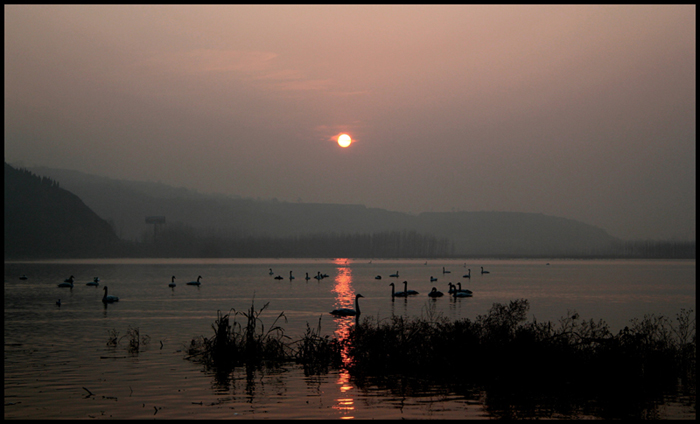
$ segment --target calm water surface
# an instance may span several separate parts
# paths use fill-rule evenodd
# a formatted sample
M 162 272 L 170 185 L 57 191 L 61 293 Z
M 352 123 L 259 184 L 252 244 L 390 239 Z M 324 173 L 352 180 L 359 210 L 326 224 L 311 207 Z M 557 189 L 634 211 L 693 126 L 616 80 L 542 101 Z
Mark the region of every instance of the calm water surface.
M 362 316 L 382 320 L 392 316 L 470 318 L 487 313 L 492 305 L 526 297 L 530 303 L 529 319 L 556 322 L 569 311 L 577 311 L 583 319 L 605 320 L 615 334 L 632 320 L 651 313 L 674 318 L 681 308 L 696 309 L 695 261 L 647 261 L 481 260 L 416 260 L 174 259 L 5 262 L 5 419 L 80 418 L 242 418 L 275 419 L 284 418 L 485 419 L 494 418 L 484 405 L 484 394 L 458 395 L 438 386 L 404 392 L 373 387 L 356 388 L 343 370 L 308 378 L 296 365 L 247 373 L 244 367 L 227 376 L 218 376 L 185 359 L 184 348 L 194 336 L 211 336 L 217 310 L 246 312 L 254 301 L 256 310 L 268 304 L 261 317 L 268 329 L 282 311 L 287 319 L 278 322 L 292 339 L 300 338 L 308 324 L 315 328 L 321 319 L 322 334 L 341 336 L 353 323 L 352 319 L 331 317 L 327 312 L 338 307 L 352 307 L 355 293 L 361 293 Z M 110 329 L 123 336 L 131 326 L 151 338 L 138 354 L 128 353 L 125 339 L 116 347 L 106 346 Z M 656 411 L 661 418 L 695 418 L 695 408 L 673 398 Z M 427 298 L 427 294 L 433 286 L 446 293 L 449 281 L 474 291 L 473 298 Z M 394 282 L 401 291 L 405 279 L 420 296 L 392 301 L 389 283 Z M 101 301 L 104 286 L 121 301 L 105 306 Z M 74 288 L 57 288 L 57 284 L 74 274 Z M 101 279 L 98 288 L 84 285 L 96 276 Z M 185 285 L 201 274 L 201 287 Z M 330 276 L 321 280 L 309 279 L 319 272 Z M 174 274 L 177 287 L 168 288 Z M 471 279 L 462 278 L 471 268 Z M 480 266 L 491 272 L 482 275 Z M 388 277 L 398 271 L 400 278 Z M 17 278 L 25 273 L 27 280 Z

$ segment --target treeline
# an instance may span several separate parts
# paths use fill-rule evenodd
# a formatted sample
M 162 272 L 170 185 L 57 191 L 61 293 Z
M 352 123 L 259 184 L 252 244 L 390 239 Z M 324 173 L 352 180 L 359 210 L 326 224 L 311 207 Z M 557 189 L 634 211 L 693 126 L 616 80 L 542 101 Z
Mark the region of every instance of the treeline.
M 669 241 L 647 240 L 641 240 L 639 241 L 617 241 L 613 243 L 611 250 L 611 254 L 624 258 L 654 258 L 677 259 L 691 259 L 696 258 L 696 241 Z
M 233 233 L 216 233 L 212 231 L 206 234 L 183 225 L 169 227 L 157 233 L 154 241 L 153 234 L 144 234 L 144 242 L 132 244 L 138 256 L 153 257 L 282 257 L 310 258 L 315 257 L 374 257 L 403 258 L 448 257 L 454 255 L 454 245 L 447 239 L 419 233 L 411 230 L 368 233 L 320 233 L 282 237 L 241 235 Z

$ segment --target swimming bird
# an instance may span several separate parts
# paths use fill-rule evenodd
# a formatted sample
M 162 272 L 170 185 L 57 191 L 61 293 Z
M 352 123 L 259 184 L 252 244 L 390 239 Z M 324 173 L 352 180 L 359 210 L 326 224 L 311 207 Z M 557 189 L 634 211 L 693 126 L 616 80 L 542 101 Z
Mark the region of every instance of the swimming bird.
M 389 277 L 394 277 L 398 278 L 399 277 L 399 273 L 398 271 L 394 274 L 390 274 Z
M 404 290 L 407 294 L 408 295 L 416 295 L 420 293 L 414 290 L 408 290 L 407 287 L 407 281 L 404 281 Z
M 453 294 L 457 289 L 455 285 L 450 282 L 448 283 L 449 287 L 448 293 L 450 294 Z
M 21 280 L 27 280 L 28 278 L 27 276 L 23 274 L 23 275 L 18 278 Z
M 407 293 L 405 291 L 401 292 L 395 292 L 395 287 L 394 283 L 390 283 L 390 285 L 392 288 L 392 298 L 397 297 L 407 297 Z
M 175 287 L 176 285 L 175 280 L 175 276 L 172 276 L 171 279 L 171 283 L 169 283 L 169 287 Z
M 94 277 L 93 281 L 86 283 L 87 286 L 98 286 L 99 284 L 99 279 L 98 277 Z
M 451 273 L 451 271 L 445 269 L 444 265 L 443 268 L 443 274 L 447 273 Z
M 292 271 L 290 269 L 289 275 L 289 279 L 292 280 L 296 278 L 292 275 Z
M 280 275 L 278 275 L 273 278 L 277 280 L 281 280 L 284 278 Z
M 428 293 L 428 296 L 433 297 L 439 297 L 443 296 L 443 293 L 439 291 L 438 291 L 436 287 L 433 287 L 430 293 Z
M 459 297 L 472 297 L 472 295 L 471 293 L 455 291 L 456 292 L 452 293 L 452 296 L 456 298 Z
M 468 273 L 464 275 L 463 274 L 463 278 L 470 278 L 470 269 L 468 269 Z
M 269 275 L 274 275 L 274 274 L 271 267 L 270 269 L 269 267 Z
M 381 275 L 376 275 L 378 276 L 373 277 L 378 280 L 382 278 Z
M 104 291 L 104 295 L 101 302 L 106 303 L 118 302 L 119 300 L 119 298 L 115 296 L 111 295 L 108 295 L 108 288 L 106 285 L 103 289 Z
M 460 292 L 464 292 L 470 294 L 472 294 L 472 291 L 467 289 L 462 289 L 461 286 L 461 282 L 458 282 L 458 287 L 457 291 Z
M 355 309 L 345 308 L 337 309 L 330 312 L 330 314 L 338 316 L 353 316 L 360 315 L 361 312 L 359 306 L 359 297 L 365 297 L 358 293 L 355 297 Z
M 488 271 L 484 271 L 483 266 L 481 268 L 481 274 L 486 274 L 491 272 Z
M 317 275 L 313 277 L 319 281 L 323 278 L 321 275 L 320 271 L 317 271 Z
M 438 281 L 437 280 L 437 278 L 434 278 L 432 275 L 430 278 L 430 282 Z
M 190 285 L 194 285 L 199 286 L 201 284 L 200 279 L 203 277 L 199 276 L 198 275 L 197 281 L 192 281 L 185 284 Z
M 65 279 L 63 283 L 58 284 L 58 287 L 66 287 L 73 288 L 74 278 L 74 277 L 72 274 L 69 278 Z
M 306 274 L 305 279 L 306 281 L 310 280 L 311 276 L 310 278 L 307 271 Z

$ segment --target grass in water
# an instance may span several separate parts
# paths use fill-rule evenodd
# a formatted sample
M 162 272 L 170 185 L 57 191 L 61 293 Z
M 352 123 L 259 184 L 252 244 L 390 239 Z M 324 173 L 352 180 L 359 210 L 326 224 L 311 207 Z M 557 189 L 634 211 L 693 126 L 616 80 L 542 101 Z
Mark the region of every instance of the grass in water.
M 217 313 L 213 337 L 192 339 L 188 351 L 189 357 L 219 369 L 229 369 L 243 364 L 277 366 L 292 362 L 302 364 L 307 375 L 327 373 L 331 369 L 346 368 L 357 385 L 361 387 L 371 380 L 372 384 L 394 384 L 407 378 L 448 386 L 459 392 L 488 391 L 490 405 L 499 411 L 495 416 L 510 418 L 533 416 L 552 417 L 551 411 L 567 411 L 573 416 L 582 412 L 606 418 L 638 418 L 648 408 L 642 404 L 644 399 L 662 399 L 664 391 L 685 390 L 694 401 L 696 381 L 696 325 L 692 310 L 681 310 L 674 321 L 664 316 L 645 315 L 614 335 L 603 320 L 584 320 L 574 311 L 570 311 L 556 323 L 525 320 L 530 306 L 526 299 L 518 299 L 505 304 L 495 303 L 486 315 L 453 321 L 438 316 L 410 319 L 399 315 L 377 323 L 369 317 L 356 324 L 344 340 L 321 335 L 321 318 L 315 330 L 307 323 L 306 333 L 300 340 L 292 341 L 276 323 L 285 316 L 281 312 L 267 331 L 260 317 L 268 304 L 256 311 L 253 303 L 247 312 Z M 529 411 L 533 404 L 550 413 Z M 341 358 L 341 350 L 346 353 L 346 362 Z M 592 397 L 596 406 L 590 406 Z

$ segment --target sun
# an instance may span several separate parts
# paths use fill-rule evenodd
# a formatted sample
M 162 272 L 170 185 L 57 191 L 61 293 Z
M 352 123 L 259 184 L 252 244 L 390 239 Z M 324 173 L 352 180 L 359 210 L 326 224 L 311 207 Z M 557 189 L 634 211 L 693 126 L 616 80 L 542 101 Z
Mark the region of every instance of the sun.
M 337 141 L 340 146 L 344 148 L 347 148 L 352 142 L 352 141 L 351 137 L 347 134 L 342 134 L 338 136 L 338 140 Z

